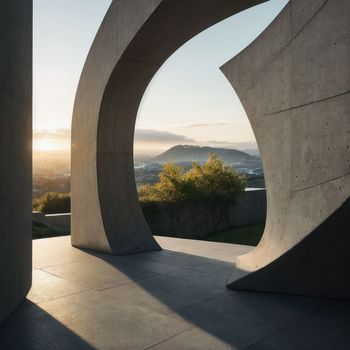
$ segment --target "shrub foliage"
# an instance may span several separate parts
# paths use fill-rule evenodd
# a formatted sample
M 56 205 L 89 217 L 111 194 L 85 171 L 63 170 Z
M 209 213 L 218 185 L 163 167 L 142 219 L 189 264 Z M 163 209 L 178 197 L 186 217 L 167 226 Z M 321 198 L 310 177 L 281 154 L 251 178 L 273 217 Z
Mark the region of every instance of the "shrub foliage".
M 246 184 L 246 177 L 236 171 L 219 159 L 216 154 L 211 154 L 208 159 L 203 165 L 193 162 L 192 168 L 186 172 L 183 167 L 172 163 L 168 163 L 163 166 L 163 170 L 159 176 L 159 182 L 153 185 L 147 184 L 141 185 L 139 189 L 139 197 L 142 202 L 158 202 L 156 201 L 171 202 L 191 201 L 202 200 L 208 201 L 217 200 L 227 200 L 234 201 L 238 193 L 244 191 Z
M 70 194 L 64 193 L 49 192 L 44 195 L 33 202 L 33 209 L 35 210 L 44 212 L 45 214 L 68 213 L 70 212 Z

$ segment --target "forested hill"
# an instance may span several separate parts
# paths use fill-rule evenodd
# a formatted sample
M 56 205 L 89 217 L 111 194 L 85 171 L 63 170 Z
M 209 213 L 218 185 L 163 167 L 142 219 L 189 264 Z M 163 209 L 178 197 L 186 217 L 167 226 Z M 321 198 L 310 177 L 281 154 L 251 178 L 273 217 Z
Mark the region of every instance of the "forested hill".
M 242 163 L 257 160 L 257 158 L 248 154 L 244 152 L 233 149 L 217 148 L 209 147 L 205 147 L 186 145 L 178 145 L 171 148 L 158 156 L 154 158 L 154 161 L 162 163 L 169 162 L 176 162 L 180 163 L 196 161 L 202 163 L 206 161 L 211 153 L 217 154 L 218 158 L 229 164 L 236 163 Z

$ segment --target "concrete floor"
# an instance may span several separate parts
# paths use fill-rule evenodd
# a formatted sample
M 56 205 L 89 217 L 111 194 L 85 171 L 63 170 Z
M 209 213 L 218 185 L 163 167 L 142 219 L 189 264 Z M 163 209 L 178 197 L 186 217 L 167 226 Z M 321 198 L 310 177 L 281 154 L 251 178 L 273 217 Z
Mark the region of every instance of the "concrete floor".
M 34 241 L 33 254 L 34 267 L 33 276 L 33 287 L 25 302 L 0 328 L 0 349 L 147 349 L 262 349 L 266 350 L 311 349 L 350 349 L 350 302 L 343 301 L 232 291 L 226 290 L 225 283 L 232 270 L 232 261 L 237 255 L 250 251 L 249 247 L 228 244 L 157 237 L 164 250 L 135 256 L 115 257 L 83 251 L 71 247 L 69 237 L 61 237 Z

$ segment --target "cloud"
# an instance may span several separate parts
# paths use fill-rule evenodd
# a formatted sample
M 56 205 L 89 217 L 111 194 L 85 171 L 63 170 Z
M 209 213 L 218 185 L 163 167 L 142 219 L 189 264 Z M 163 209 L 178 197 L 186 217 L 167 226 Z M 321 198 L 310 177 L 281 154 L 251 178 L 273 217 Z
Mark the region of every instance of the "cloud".
M 52 140 L 66 142 L 70 142 L 71 136 L 71 130 L 69 129 L 57 129 L 53 130 L 41 129 L 37 129 L 33 131 L 33 136 L 34 140 Z
M 186 125 L 178 126 L 178 128 L 197 128 L 208 127 L 223 126 L 227 126 L 234 125 L 231 123 L 222 122 L 218 122 L 216 123 L 206 123 L 190 124 Z
M 164 131 L 160 131 L 152 129 L 136 129 L 135 134 L 135 140 L 136 148 L 143 149 L 143 148 L 152 149 L 165 149 L 180 144 L 217 147 L 236 149 L 258 149 L 256 142 L 251 141 L 243 142 L 232 142 L 212 140 L 206 141 L 200 141 L 187 137 L 183 135 Z M 47 141 L 54 145 L 55 148 L 67 148 L 67 145 L 70 145 L 71 135 L 71 129 L 63 129 L 47 130 L 34 130 L 33 134 L 34 142 L 38 142 Z M 195 124 L 197 127 L 209 125 L 214 125 L 212 124 Z M 224 125 L 224 123 L 220 123 L 220 125 Z
M 140 148 L 147 146 L 147 145 L 154 146 L 154 148 L 162 148 L 164 149 L 175 145 L 182 144 L 214 147 L 236 149 L 242 150 L 251 149 L 253 150 L 258 149 L 257 143 L 253 141 L 241 142 L 232 142 L 212 140 L 206 141 L 200 141 L 186 137 L 186 136 L 174 133 L 167 132 L 148 129 L 137 129 L 135 133 L 135 144 L 139 144 Z
M 211 141 L 199 142 L 196 144 L 200 145 L 204 145 L 214 147 L 218 147 L 234 149 L 256 149 L 258 148 L 257 143 L 253 141 L 239 142 L 231 142 L 223 141 L 209 140 Z
M 43 129 L 39 130 L 33 130 L 33 149 L 34 153 L 39 152 L 51 152 L 56 151 L 63 152 L 61 151 L 68 152 L 70 149 L 71 133 L 69 129 L 62 129 L 50 130 Z
M 154 143 L 161 144 L 184 143 L 191 143 L 196 141 L 183 135 L 168 132 L 149 129 L 136 129 L 135 134 L 135 142 L 140 143 Z
M 179 142 L 177 143 L 195 142 L 195 140 L 189 138 L 183 135 L 168 132 L 149 129 L 136 129 L 135 134 L 135 141 L 142 143 L 166 143 L 166 144 Z M 52 130 L 42 129 L 36 130 L 34 130 L 33 135 L 34 140 L 43 140 L 62 141 L 62 142 L 69 141 L 70 143 L 71 135 L 71 129 L 56 129 Z

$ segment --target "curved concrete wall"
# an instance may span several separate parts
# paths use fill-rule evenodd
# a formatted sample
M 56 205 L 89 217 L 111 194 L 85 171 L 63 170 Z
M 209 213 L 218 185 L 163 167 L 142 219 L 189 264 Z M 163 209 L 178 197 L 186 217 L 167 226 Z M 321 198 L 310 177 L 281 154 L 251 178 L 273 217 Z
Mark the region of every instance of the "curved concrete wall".
M 346 278 L 350 264 L 349 238 L 344 227 L 347 217 L 350 188 L 350 70 L 349 66 L 350 2 L 346 0 L 292 0 L 268 28 L 256 41 L 221 69 L 236 89 L 247 112 L 260 147 L 266 176 L 268 206 L 267 223 L 262 241 L 254 251 L 237 259 L 235 271 L 229 283 L 230 288 L 350 298 L 350 280 Z M 231 15 L 263 1 L 203 0 L 184 1 L 168 0 L 133 1 L 114 0 L 98 33 L 87 59 L 80 82 L 75 103 L 72 131 L 72 243 L 76 246 L 117 254 L 124 254 L 159 249 L 143 217 L 139 206 L 133 172 L 133 138 L 136 115 L 141 98 L 148 84 L 158 69 L 175 50 L 202 30 Z
M 264 165 L 268 204 L 267 226 L 262 241 L 256 249 L 247 255 L 239 257 L 236 263 L 237 268 L 230 281 L 230 288 L 350 298 L 350 281 L 347 277 L 350 265 L 350 243 L 348 223 L 349 204 L 346 202 L 350 194 L 350 2 L 346 0 L 292 0 L 261 36 L 241 53 L 221 68 L 237 92 L 249 117 L 258 142 Z
M 31 277 L 32 265 L 31 254 L 32 234 L 31 229 L 32 171 L 31 166 L 32 102 L 32 5 L 30 0 L 6 0 L 1 2 L 0 21 L 0 140 L 0 323 L 8 316 L 25 297 L 31 286 Z
M 113 0 L 90 51 L 80 80 L 75 103 L 72 127 L 72 245 L 79 247 L 93 249 L 115 254 L 125 254 L 160 249 L 146 223 L 139 205 L 133 170 L 133 147 L 134 129 L 137 113 L 142 96 L 150 81 L 160 67 L 170 55 L 191 38 L 208 27 L 227 17 L 263 1 L 259 0 L 199 0 L 185 1 L 163 0 L 134 0 Z

